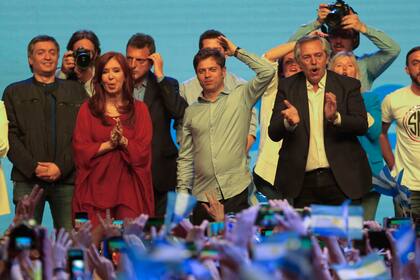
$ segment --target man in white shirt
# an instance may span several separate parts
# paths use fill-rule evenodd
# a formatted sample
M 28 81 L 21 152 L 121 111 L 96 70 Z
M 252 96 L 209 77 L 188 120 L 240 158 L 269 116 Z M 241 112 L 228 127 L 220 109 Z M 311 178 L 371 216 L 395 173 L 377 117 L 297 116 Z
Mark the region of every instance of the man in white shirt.
M 394 175 L 398 172 L 404 169 L 404 174 L 402 180 L 402 184 L 408 186 L 412 193 L 411 200 L 411 209 L 413 217 L 420 216 L 420 45 L 411 49 L 407 54 L 405 71 L 410 77 L 412 81 L 411 85 L 395 91 L 387 95 L 383 101 L 382 106 L 382 132 L 380 136 L 380 141 L 383 155 L 387 165 L 393 171 Z M 396 121 L 396 137 L 395 155 L 392 151 L 388 136 L 388 131 L 392 121 Z M 399 207 L 395 206 L 396 216 L 401 216 L 403 211 Z

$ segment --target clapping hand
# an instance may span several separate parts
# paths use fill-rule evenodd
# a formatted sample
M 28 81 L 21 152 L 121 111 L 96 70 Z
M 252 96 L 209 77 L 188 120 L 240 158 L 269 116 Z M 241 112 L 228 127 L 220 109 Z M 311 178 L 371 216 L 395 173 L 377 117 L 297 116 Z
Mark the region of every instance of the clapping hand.
M 282 110 L 281 113 L 281 114 L 286 120 L 289 124 L 291 126 L 297 125 L 300 121 L 300 119 L 299 114 L 297 110 L 289 101 L 285 99 L 284 102 L 285 107 L 286 105 L 286 109 Z
M 333 122 L 336 120 L 337 116 L 337 104 L 336 97 L 333 93 L 329 92 L 326 92 L 325 95 L 325 101 L 324 110 L 325 116 L 328 121 Z

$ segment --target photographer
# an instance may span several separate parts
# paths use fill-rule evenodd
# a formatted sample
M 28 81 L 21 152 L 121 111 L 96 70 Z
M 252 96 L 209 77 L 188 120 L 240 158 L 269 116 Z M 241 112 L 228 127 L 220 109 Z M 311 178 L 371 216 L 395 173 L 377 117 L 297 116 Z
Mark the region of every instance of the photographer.
M 65 52 L 63 56 L 61 69 L 56 74 L 57 78 L 76 80 L 83 84 L 89 96 L 93 96 L 93 87 L 91 81 L 95 71 L 94 69 L 95 61 L 99 56 L 101 51 L 100 48 L 100 43 L 98 38 L 94 32 L 89 30 L 79 30 L 72 35 L 67 45 L 67 52 Z
M 360 33 L 367 37 L 367 39 L 377 46 L 379 50 L 373 53 L 365 54 L 357 58 L 358 66 L 360 70 L 360 79 L 362 87 L 362 92 L 370 90 L 375 79 L 381 75 L 392 63 L 396 59 L 400 52 L 400 47 L 395 41 L 383 32 L 366 25 L 353 10 L 350 6 L 339 0 L 335 3 L 330 5 L 326 4 L 320 4 L 317 10 L 317 18 L 314 22 L 301 26 L 288 41 L 296 41 L 300 38 L 321 27 L 325 24 L 328 28 L 328 39 L 332 48 L 332 55 L 340 51 L 352 52 L 358 47 L 360 39 Z M 342 19 L 339 23 L 336 21 Z

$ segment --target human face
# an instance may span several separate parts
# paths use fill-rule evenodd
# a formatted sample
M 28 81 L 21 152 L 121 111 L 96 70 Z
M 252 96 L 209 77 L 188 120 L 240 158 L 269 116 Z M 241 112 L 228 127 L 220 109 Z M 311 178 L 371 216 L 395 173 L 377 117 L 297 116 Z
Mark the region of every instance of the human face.
M 283 74 L 286 78 L 295 74 L 301 71 L 301 69 L 294 57 L 294 53 L 292 52 L 290 52 L 284 56 L 283 59 L 282 64 Z
M 408 59 L 408 66 L 405 67 L 406 72 L 410 77 L 412 81 L 412 83 L 418 87 L 420 87 L 420 51 L 416 51 L 416 52 L 411 53 Z
M 109 95 L 113 95 L 114 96 L 122 94 L 122 90 L 125 79 L 124 73 L 121 66 L 118 61 L 114 58 L 113 58 L 107 62 L 102 73 L 102 84 L 106 93 Z
M 203 60 L 198 63 L 196 71 L 197 77 L 199 81 L 204 93 L 207 94 L 215 93 L 219 92 L 223 90 L 224 84 L 224 80 L 226 69 L 217 64 L 216 60 L 211 57 Z
M 316 85 L 321 80 L 325 73 L 328 60 L 326 52 L 323 50 L 322 43 L 318 41 L 310 41 L 303 43 L 300 47 L 300 55 L 299 62 L 300 66 L 306 77 L 312 85 Z
M 216 38 L 210 38 L 208 39 L 204 39 L 202 42 L 202 48 L 205 49 L 203 48 L 217 49 L 222 55 L 226 57 L 225 50 L 222 45 L 221 45 L 219 40 Z
M 32 67 L 32 72 L 33 70 L 34 75 L 47 76 L 47 77 L 55 75 L 55 73 L 57 66 L 59 53 L 57 48 L 53 42 L 49 41 L 45 41 L 41 42 L 36 42 L 31 53 L 28 59 L 29 63 Z
M 148 73 L 152 66 L 152 61 L 149 59 L 150 53 L 149 49 L 146 47 L 139 49 L 131 46 L 127 46 L 126 55 L 127 61 L 131 70 L 132 77 L 135 83 L 136 84 L 140 83 Z
M 357 69 L 350 57 L 345 56 L 341 56 L 335 60 L 334 64 L 332 68 L 333 71 L 341 75 L 352 77 L 357 79 Z
M 84 48 L 84 49 L 89 51 L 91 55 L 91 58 L 95 58 L 97 54 L 95 50 L 95 47 L 93 43 L 88 39 L 82 39 L 80 40 L 79 40 L 74 43 L 72 51 L 75 51 L 80 48 Z
M 332 51 L 334 54 L 339 52 L 342 51 L 351 52 L 353 49 L 353 39 L 351 38 L 346 38 L 334 35 L 330 35 L 329 37 L 329 41 L 332 49 Z

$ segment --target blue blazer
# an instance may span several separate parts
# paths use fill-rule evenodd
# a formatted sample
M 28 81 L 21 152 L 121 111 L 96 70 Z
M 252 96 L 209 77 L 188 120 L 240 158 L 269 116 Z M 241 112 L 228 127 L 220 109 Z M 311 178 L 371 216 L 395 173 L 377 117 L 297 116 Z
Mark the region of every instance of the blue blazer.
M 367 92 L 362 94 L 363 99 L 367 112 L 373 117 L 374 121 L 373 125 L 368 128 L 368 132 L 362 136 L 358 136 L 359 141 L 366 153 L 368 158 L 369 164 L 374 175 L 378 175 L 382 169 L 384 165 L 383 158 L 379 141 L 379 137 L 381 133 L 382 126 L 381 111 L 381 105 L 380 101 L 378 97 L 375 93 L 371 92 Z

